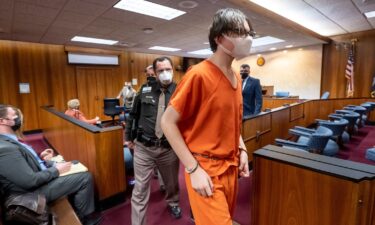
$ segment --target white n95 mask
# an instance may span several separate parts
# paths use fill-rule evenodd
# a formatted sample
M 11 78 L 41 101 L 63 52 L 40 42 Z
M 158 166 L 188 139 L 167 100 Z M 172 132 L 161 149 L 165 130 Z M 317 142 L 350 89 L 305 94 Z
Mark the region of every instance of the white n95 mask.
M 168 71 L 164 71 L 160 73 L 158 77 L 160 81 L 162 84 L 167 85 L 171 83 L 173 78 L 173 73 Z
M 234 46 L 233 50 L 231 51 L 230 51 L 220 44 L 218 46 L 222 48 L 224 52 L 230 55 L 236 59 L 237 60 L 239 60 L 250 55 L 251 45 L 252 47 L 252 42 L 253 38 L 251 36 L 247 36 L 244 38 L 240 37 L 232 38 L 234 37 L 229 37 L 225 35 L 223 35 L 226 39 L 230 41 Z

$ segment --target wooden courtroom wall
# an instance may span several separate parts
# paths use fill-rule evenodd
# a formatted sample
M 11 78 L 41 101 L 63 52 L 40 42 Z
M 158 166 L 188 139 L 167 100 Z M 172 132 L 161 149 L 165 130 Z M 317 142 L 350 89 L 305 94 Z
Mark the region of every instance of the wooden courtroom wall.
M 332 37 L 335 41 L 329 44 L 324 45 L 323 52 L 322 79 L 321 88 L 321 92 L 330 91 L 330 98 L 341 98 L 346 97 L 346 88 L 345 69 L 349 52 L 349 50 L 344 48 L 343 45 L 338 45 L 336 48 L 336 44 L 345 42 L 350 43 L 350 39 L 357 38 L 355 58 L 354 75 L 354 97 L 369 97 L 370 95 L 371 86 L 375 72 L 375 30 L 371 30 L 369 31 L 359 32 L 351 34 Z
M 100 70 L 107 69 L 112 69 L 112 80 L 116 80 L 105 93 L 113 96 L 98 96 L 101 97 L 115 97 L 123 86 L 124 81 L 129 81 L 133 78 L 138 78 L 138 85 L 136 88 L 145 81 L 144 72 L 144 68 L 160 55 L 128 52 L 123 51 L 119 52 L 119 66 L 77 65 L 68 64 L 67 59 L 67 55 L 63 45 L 52 45 L 10 41 L 0 41 L 0 103 L 13 105 L 20 108 L 23 112 L 25 117 L 25 130 L 31 130 L 40 129 L 40 106 L 47 105 L 54 105 L 57 110 L 65 111 L 66 107 L 66 103 L 69 99 L 78 97 L 77 82 L 77 71 L 81 67 Z M 30 83 L 30 94 L 19 94 L 19 83 Z M 181 57 L 170 56 L 175 65 L 181 65 L 183 61 Z M 183 74 L 181 71 L 175 71 L 175 79 L 180 80 Z M 88 118 L 96 116 L 94 112 L 83 112 Z M 87 100 L 81 100 L 81 105 L 88 104 Z M 89 92 L 89 90 L 79 90 L 82 92 Z

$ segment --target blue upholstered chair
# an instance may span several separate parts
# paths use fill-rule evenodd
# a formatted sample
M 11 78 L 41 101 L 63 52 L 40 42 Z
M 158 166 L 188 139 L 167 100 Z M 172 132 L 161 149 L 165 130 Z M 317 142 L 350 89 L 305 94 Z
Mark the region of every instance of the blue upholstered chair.
M 333 132 L 331 139 L 335 140 L 338 146 L 342 146 L 344 142 L 343 141 L 343 135 L 347 126 L 349 122 L 345 119 L 341 118 L 340 119 L 334 120 L 324 120 L 316 119 L 317 122 L 319 126 L 323 126 L 329 129 Z M 326 145 L 330 145 L 330 143 L 329 143 Z M 335 146 L 334 143 L 333 146 Z
M 277 91 L 276 93 L 275 91 L 275 96 L 278 97 L 288 97 L 289 96 L 289 92 L 285 91 Z
M 361 104 L 361 106 L 362 107 L 366 108 L 366 112 L 362 117 L 362 119 L 364 122 L 366 124 L 369 112 L 372 110 L 372 105 L 368 103 L 365 103 Z
M 352 105 L 347 105 L 349 106 L 344 107 L 344 110 L 349 110 L 357 113 L 361 115 L 360 116 L 356 123 L 359 129 L 360 128 L 364 126 L 364 121 L 366 120 L 363 120 L 363 116 L 366 115 L 367 109 L 365 107 Z M 367 120 L 367 117 L 366 118 Z
M 330 136 L 328 141 L 321 154 L 329 156 L 333 156 L 337 154 L 339 151 L 339 147 L 338 143 L 334 140 L 335 136 L 334 135 L 335 133 L 330 129 L 332 128 L 335 129 L 336 133 L 340 133 L 340 128 L 336 127 L 335 126 L 330 124 L 330 128 L 328 127 L 329 125 L 329 121 L 327 121 L 323 127 L 327 128 L 331 130 L 332 131 L 332 135 Z M 306 133 L 312 134 L 313 133 L 317 131 L 319 131 L 322 129 L 319 129 L 320 125 L 317 129 L 318 130 L 296 126 L 294 129 L 298 131 L 293 133 L 294 135 L 299 136 L 297 142 L 300 143 L 306 143 L 309 141 L 309 137 Z M 344 128 L 341 123 L 339 126 L 343 129 L 345 129 L 345 125 Z M 341 133 L 342 135 L 342 131 L 341 129 Z M 334 121 L 330 122 L 333 123 L 333 122 Z M 344 121 L 343 121 L 341 122 L 346 122 Z
M 308 152 L 319 153 L 319 154 L 323 153 L 324 149 L 328 143 L 329 139 L 332 135 L 332 131 L 329 129 L 325 127 L 321 126 L 316 129 L 317 130 L 300 127 L 296 126 L 294 129 L 290 129 L 289 132 L 290 133 L 301 137 L 302 136 L 306 137 L 306 139 L 302 141 L 295 142 L 287 140 L 281 139 L 275 139 L 276 144 L 280 145 L 286 148 Z
M 331 93 L 327 91 L 323 93 L 321 97 L 321 99 L 328 99 L 330 94 Z
M 349 133 L 350 137 L 355 133 L 358 128 L 357 129 L 356 123 L 360 116 L 360 114 L 349 110 L 337 110 L 335 112 L 337 113 L 333 114 L 330 114 L 329 117 L 331 119 L 335 119 L 342 118 L 348 120 L 347 131 Z
M 366 157 L 365 155 L 366 159 L 368 159 L 374 161 L 375 161 L 375 147 L 367 149 L 366 153 Z

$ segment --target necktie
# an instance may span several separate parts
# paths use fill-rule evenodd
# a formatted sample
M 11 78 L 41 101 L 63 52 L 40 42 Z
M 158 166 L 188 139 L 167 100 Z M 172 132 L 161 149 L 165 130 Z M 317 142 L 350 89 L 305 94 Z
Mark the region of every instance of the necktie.
M 158 107 L 156 123 L 155 128 L 155 134 L 159 139 L 163 136 L 163 132 L 161 128 L 161 118 L 164 112 L 165 108 L 165 91 L 162 89 L 161 93 L 159 97 Z

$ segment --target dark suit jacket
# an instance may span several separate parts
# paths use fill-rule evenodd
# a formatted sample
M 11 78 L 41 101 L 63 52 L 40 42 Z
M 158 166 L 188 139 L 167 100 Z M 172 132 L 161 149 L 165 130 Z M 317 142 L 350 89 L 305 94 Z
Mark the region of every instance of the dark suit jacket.
M 245 85 L 245 86 L 242 91 L 243 101 L 243 117 L 259 114 L 261 112 L 262 106 L 262 90 L 259 79 L 254 78 L 249 76 Z M 245 81 L 244 79 L 243 82 Z
M 51 167 L 46 170 L 42 171 L 38 162 L 35 158 L 27 149 L 17 142 L 10 138 L 6 136 L 0 134 L 0 187 L 6 195 L 17 192 L 21 193 L 26 192 L 33 191 L 59 176 L 59 172 L 55 167 Z

